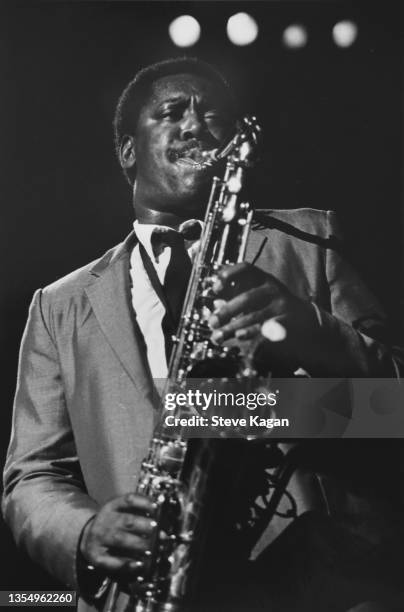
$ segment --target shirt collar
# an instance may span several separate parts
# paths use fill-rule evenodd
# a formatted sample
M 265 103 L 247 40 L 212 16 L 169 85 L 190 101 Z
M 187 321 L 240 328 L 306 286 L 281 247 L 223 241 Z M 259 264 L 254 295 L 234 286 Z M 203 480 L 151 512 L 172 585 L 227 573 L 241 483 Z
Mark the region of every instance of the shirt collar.
M 172 230 L 174 229 L 164 225 L 154 224 L 149 224 L 141 223 L 136 219 L 133 224 L 134 231 L 139 241 L 143 246 L 149 256 L 152 260 L 157 261 L 157 258 L 154 253 L 152 245 L 152 235 L 155 230 Z M 180 232 L 185 229 L 196 221 L 201 226 L 201 230 L 203 230 L 204 224 L 201 220 L 191 219 L 184 222 L 179 226 L 178 231 Z M 186 240 L 186 242 L 196 242 Z

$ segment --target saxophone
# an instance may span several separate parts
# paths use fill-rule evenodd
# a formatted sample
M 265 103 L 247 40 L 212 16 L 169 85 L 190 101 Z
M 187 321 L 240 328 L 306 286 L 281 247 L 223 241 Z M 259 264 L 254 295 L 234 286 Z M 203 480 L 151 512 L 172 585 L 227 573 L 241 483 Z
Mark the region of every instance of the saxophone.
M 143 568 L 130 586 L 130 598 L 126 612 L 176 612 L 183 610 L 195 579 L 198 556 L 201 552 L 207 517 L 206 503 L 209 474 L 214 458 L 211 440 L 187 440 L 178 430 L 165 426 L 163 419 L 156 427 L 147 455 L 142 463 L 137 492 L 147 496 L 158 504 L 156 534 Z M 237 349 L 214 345 L 210 340 L 211 331 L 208 322 L 214 297 L 212 289 L 217 273 L 222 265 L 243 262 L 253 211 L 249 203 L 240 200 L 246 170 L 254 163 L 261 130 L 254 117 L 245 116 L 239 124 L 236 134 L 225 147 L 208 153 L 204 162 L 208 167 L 225 158 L 226 162 L 224 179 L 214 178 L 206 213 L 200 248 L 194 262 L 180 323 L 174 342 L 166 385 L 163 394 L 184 389 L 189 378 L 202 378 L 218 374 L 242 379 L 250 379 L 256 374 L 250 364 L 241 358 Z M 182 415 L 188 409 L 181 408 Z

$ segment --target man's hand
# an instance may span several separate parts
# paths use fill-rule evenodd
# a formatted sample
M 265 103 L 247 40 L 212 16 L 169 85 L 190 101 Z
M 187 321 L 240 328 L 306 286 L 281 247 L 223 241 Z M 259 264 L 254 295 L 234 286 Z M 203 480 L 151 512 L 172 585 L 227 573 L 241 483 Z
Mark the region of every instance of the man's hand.
M 218 279 L 213 286 L 213 290 L 219 299 L 215 302 L 216 308 L 209 320 L 212 331 L 212 340 L 219 344 L 234 337 L 241 341 L 250 340 L 256 338 L 260 335 L 262 324 L 270 319 L 278 326 L 278 335 L 274 334 L 274 344 L 280 345 L 275 349 L 284 359 L 286 355 L 291 362 L 300 361 L 302 344 L 310 337 L 311 331 L 318 327 L 318 322 L 312 305 L 293 295 L 284 284 L 271 275 L 248 263 L 241 263 L 233 265 L 226 266 L 218 272 Z
M 157 523 L 154 518 L 158 507 L 146 497 L 141 495 L 130 493 L 107 502 L 101 509 L 92 521 L 88 523 L 84 529 L 80 544 L 80 551 L 85 560 L 99 570 L 108 575 L 119 575 L 123 577 L 133 574 L 141 569 L 148 554 Z

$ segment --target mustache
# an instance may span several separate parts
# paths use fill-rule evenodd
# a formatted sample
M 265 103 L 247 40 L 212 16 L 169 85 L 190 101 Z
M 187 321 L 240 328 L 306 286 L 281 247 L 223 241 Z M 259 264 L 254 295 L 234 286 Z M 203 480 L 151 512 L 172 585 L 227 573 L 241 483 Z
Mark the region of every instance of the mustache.
M 210 143 L 202 142 L 196 139 L 193 139 L 177 147 L 170 148 L 168 152 L 168 156 L 170 161 L 174 162 L 180 158 L 188 156 L 191 151 L 193 155 L 201 159 L 202 161 L 203 157 L 202 153 L 209 150 L 213 147 Z

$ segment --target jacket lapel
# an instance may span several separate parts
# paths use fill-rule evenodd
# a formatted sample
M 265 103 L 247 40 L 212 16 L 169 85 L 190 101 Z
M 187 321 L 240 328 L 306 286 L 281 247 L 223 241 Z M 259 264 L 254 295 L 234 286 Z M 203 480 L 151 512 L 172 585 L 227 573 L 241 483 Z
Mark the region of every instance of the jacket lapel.
M 94 266 L 91 271 L 92 277 L 91 283 L 86 287 L 86 292 L 98 322 L 110 345 L 123 367 L 134 383 L 138 391 L 144 396 L 149 396 L 152 392 L 152 383 L 150 371 L 147 363 L 143 337 L 136 321 L 131 303 L 130 282 L 130 253 L 136 239 L 133 232 L 126 240 L 113 254 L 109 253 Z
M 249 235 L 245 257 L 245 262 L 255 264 L 259 258 L 267 241 L 267 236 L 263 236 L 261 232 L 257 231 L 255 232 L 251 231 Z
M 149 396 L 153 391 L 153 384 L 150 371 L 146 357 L 146 350 L 143 337 L 136 321 L 131 301 L 130 284 L 130 254 L 136 242 L 136 237 L 133 231 L 125 241 L 116 249 L 107 253 L 91 270 L 91 281 L 85 289 L 96 317 L 103 332 L 121 364 L 134 383 L 138 391 L 144 396 Z M 253 263 L 258 259 L 266 240 L 259 232 L 251 232 L 249 239 L 246 254 L 246 261 Z

